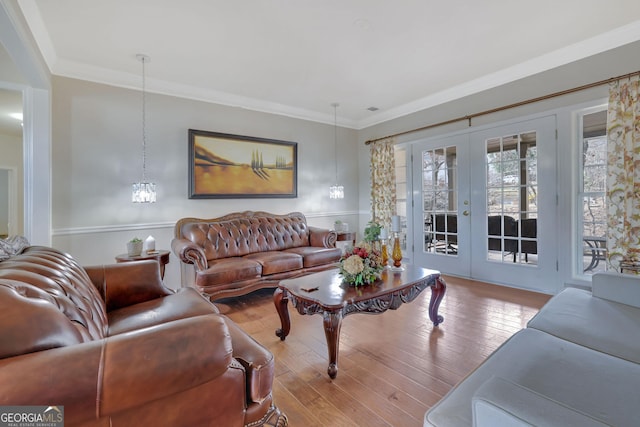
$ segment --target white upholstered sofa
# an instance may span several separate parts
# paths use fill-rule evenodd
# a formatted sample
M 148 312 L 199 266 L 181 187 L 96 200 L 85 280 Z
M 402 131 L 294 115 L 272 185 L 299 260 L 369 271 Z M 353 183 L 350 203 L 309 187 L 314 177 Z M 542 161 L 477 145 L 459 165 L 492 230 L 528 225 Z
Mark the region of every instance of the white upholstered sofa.
M 459 426 L 640 426 L 640 277 L 607 272 L 593 275 L 592 292 L 568 287 L 552 298 L 528 324 L 526 328 L 515 334 L 425 414 L 424 425 L 444 427 Z

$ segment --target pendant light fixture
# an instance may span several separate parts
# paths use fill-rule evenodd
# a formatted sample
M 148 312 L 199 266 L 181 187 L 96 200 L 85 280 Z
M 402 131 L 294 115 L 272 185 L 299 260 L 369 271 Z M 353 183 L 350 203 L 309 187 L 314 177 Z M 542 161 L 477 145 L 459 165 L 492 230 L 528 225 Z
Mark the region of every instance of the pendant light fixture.
M 337 103 L 330 104 L 334 107 L 334 143 L 335 165 L 335 184 L 330 187 L 330 194 L 329 192 L 330 199 L 344 199 L 344 187 L 338 184 L 338 155 L 337 132 L 337 107 L 340 105 Z
M 132 187 L 132 203 L 152 203 L 156 202 L 156 183 L 148 182 L 146 178 L 146 91 L 146 87 L 145 64 L 151 61 L 147 55 L 137 54 L 136 57 L 142 64 L 142 177 L 141 181 L 133 184 Z

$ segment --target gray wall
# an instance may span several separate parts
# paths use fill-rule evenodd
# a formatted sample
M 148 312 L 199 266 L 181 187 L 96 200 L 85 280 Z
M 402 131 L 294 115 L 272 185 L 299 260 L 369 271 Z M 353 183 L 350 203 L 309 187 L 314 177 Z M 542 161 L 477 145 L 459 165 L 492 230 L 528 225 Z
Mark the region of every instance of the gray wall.
M 9 219 L 9 197 L 13 195 L 14 199 L 11 204 L 14 209 L 15 221 L 12 227 L 16 234 L 23 234 L 23 205 L 24 201 L 23 190 L 23 144 L 21 138 L 13 135 L 8 135 L 0 133 L 0 167 L 5 173 L 4 177 L 7 181 L 0 182 L 0 203 L 2 206 L 0 210 L 4 213 L 0 213 L 0 234 L 5 234 L 9 231 L 7 228 L 7 223 Z M 14 187 L 14 193 L 7 186 L 10 184 L 9 179 L 10 172 Z
M 369 152 L 365 140 L 417 128 L 432 123 L 496 107 L 640 69 L 639 42 L 520 81 L 357 131 L 340 129 L 340 181 L 346 185 L 347 199 L 332 203 L 326 196 L 326 188 L 334 179 L 332 126 L 229 107 L 153 94 L 148 96 L 149 174 L 159 184 L 159 202 L 154 205 L 132 205 L 129 200 L 129 186 L 139 177 L 140 109 L 140 92 L 64 78 L 54 78 L 52 85 L 52 213 L 53 245 L 70 251 L 84 263 L 110 262 L 115 254 L 124 252 L 124 243 L 133 235 L 154 234 L 160 247 L 168 247 L 172 232 L 170 225 L 182 216 L 216 216 L 233 211 L 257 208 L 276 212 L 303 211 L 314 225 L 329 225 L 337 218 L 351 222 L 360 230 L 369 218 Z M 191 128 L 295 141 L 299 142 L 299 197 L 295 199 L 228 200 L 187 200 L 186 131 Z M 475 119 L 475 126 L 586 102 L 595 102 L 606 98 L 606 86 L 587 91 Z M 569 147 L 572 141 L 571 114 L 564 112 L 565 123 L 560 129 L 560 154 L 571 155 Z M 467 122 L 460 123 L 402 137 L 398 141 L 406 142 L 430 135 L 437 135 L 466 128 Z M 176 279 L 176 260 L 172 259 L 168 272 L 170 281 Z M 561 188 L 559 193 L 571 197 L 570 188 Z
M 9 196 L 9 171 L 5 169 L 0 169 L 0 236 L 7 235 L 9 230 L 8 224 L 9 222 L 9 206 L 8 202 Z
M 303 212 L 311 225 L 331 227 L 336 218 L 356 224 L 358 213 L 358 169 L 353 160 L 357 157 L 357 133 L 353 130 L 340 128 L 338 133 L 339 153 L 339 178 L 345 186 L 346 199 L 337 201 L 328 199 L 328 189 L 335 179 L 334 126 L 158 94 L 147 93 L 147 176 L 158 184 L 158 202 L 154 204 L 134 204 L 130 201 L 131 184 L 141 178 L 141 93 L 137 91 L 56 76 L 53 80 L 52 122 L 53 136 L 52 204 L 53 246 L 69 251 L 84 264 L 112 262 L 115 255 L 125 252 L 126 242 L 133 236 L 144 238 L 153 234 L 158 248 L 169 249 L 174 225 L 179 218 L 188 216 L 212 218 L 236 211 L 261 210 L 277 213 Z M 188 135 L 188 128 L 298 142 L 298 197 L 286 199 L 188 199 Z M 173 256 L 167 268 L 167 283 L 174 287 L 178 280 L 178 261 Z

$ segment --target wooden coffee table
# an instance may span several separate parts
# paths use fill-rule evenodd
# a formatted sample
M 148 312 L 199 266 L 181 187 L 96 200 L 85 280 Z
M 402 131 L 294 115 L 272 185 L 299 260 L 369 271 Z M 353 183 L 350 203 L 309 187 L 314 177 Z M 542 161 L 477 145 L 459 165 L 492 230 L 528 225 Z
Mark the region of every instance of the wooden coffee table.
M 432 293 L 429 308 L 429 316 L 435 327 L 445 320 L 437 312 L 446 289 L 446 285 L 439 272 L 410 265 L 404 265 L 404 271 L 384 270 L 380 279 L 372 284 L 355 288 L 343 283 L 338 269 L 320 272 L 301 277 L 281 281 L 274 294 L 274 302 L 281 321 L 281 328 L 275 331 L 277 336 L 283 341 L 290 332 L 290 320 L 288 310 L 288 301 L 302 315 L 322 314 L 329 359 L 328 374 L 331 379 L 336 378 L 338 369 L 337 362 L 340 331 L 342 320 L 345 316 L 356 313 L 380 314 L 390 309 L 395 310 L 404 303 L 412 302 L 426 287 L 431 287 Z

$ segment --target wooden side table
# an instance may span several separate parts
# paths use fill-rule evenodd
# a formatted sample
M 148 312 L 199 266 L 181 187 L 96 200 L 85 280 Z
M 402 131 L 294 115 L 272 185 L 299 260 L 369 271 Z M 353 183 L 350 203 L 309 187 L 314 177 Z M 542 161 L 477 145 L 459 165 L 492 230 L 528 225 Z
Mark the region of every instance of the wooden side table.
M 340 231 L 335 233 L 337 233 L 337 241 L 348 241 L 352 242 L 352 245 L 355 246 L 356 244 L 356 232 Z
M 155 259 L 159 262 L 161 277 L 164 278 L 165 269 L 165 265 L 169 263 L 170 257 L 170 251 L 166 250 L 159 250 L 154 253 L 148 254 L 144 253 L 138 256 L 130 256 L 127 254 L 121 254 L 116 256 L 115 258 L 118 263 L 144 260 Z

